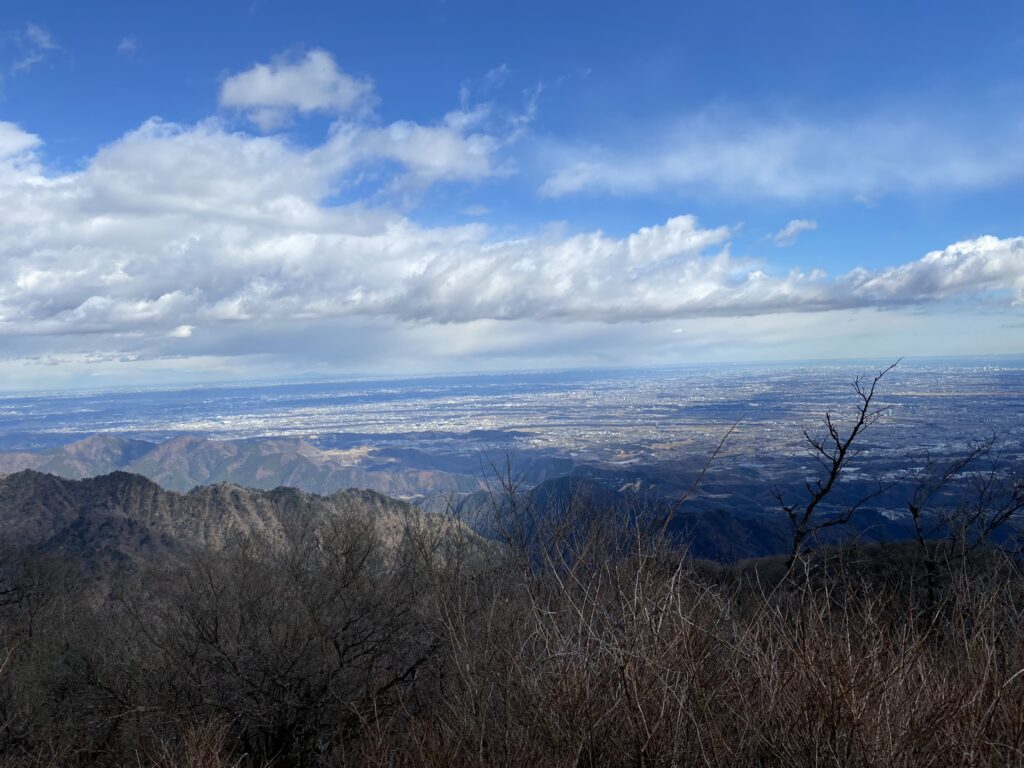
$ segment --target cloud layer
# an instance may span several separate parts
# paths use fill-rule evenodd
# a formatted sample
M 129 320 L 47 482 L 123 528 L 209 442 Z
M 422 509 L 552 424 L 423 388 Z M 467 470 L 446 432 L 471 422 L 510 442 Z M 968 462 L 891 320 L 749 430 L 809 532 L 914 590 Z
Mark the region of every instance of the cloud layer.
M 816 269 L 773 276 L 757 263 L 729 255 L 730 227 L 704 228 L 693 216 L 679 216 L 619 238 L 597 231 L 575 234 L 537 233 L 511 239 L 497 236 L 483 224 L 428 228 L 385 208 L 328 205 L 323 200 L 345 184 L 348 172 L 371 155 L 393 159 L 412 172 L 434 180 L 486 172 L 473 153 L 426 151 L 432 162 L 421 161 L 415 140 L 405 141 L 400 130 L 383 140 L 379 131 L 356 137 L 331 136 L 320 146 L 302 149 L 279 137 L 254 137 L 211 122 L 186 127 L 152 121 L 98 152 L 83 171 L 70 174 L 48 172 L 32 154 L 37 139 L 9 124 L 0 126 L 0 146 L 4 153 L 0 198 L 4 210 L 0 327 L 4 334 L 154 333 L 185 337 L 181 327 L 201 329 L 210 323 L 373 316 L 428 323 L 531 319 L 621 321 L 705 315 L 731 316 L 855 307 L 890 307 L 986 293 L 1024 302 L 1024 238 L 980 237 L 880 272 L 860 269 L 831 278 Z M 409 125 L 429 138 L 433 129 Z
M 247 112 L 268 128 L 260 110 L 275 110 L 279 119 L 321 110 L 335 119 L 319 144 L 301 146 L 284 134 L 257 135 L 216 117 L 188 126 L 152 119 L 101 149 L 74 172 L 55 170 L 40 159 L 41 139 L 14 124 L 0 124 L 0 357 L 37 356 L 105 362 L 189 356 L 207 361 L 248 354 L 332 356 L 344 344 L 344 354 L 366 365 L 394 335 L 425 348 L 514 354 L 516 333 L 528 335 L 538 356 L 547 344 L 593 343 L 617 325 L 671 321 L 692 334 L 701 322 L 736 323 L 743 317 L 762 316 L 761 330 L 809 313 L 926 306 L 951 300 L 983 301 L 1002 307 L 1024 303 L 1024 237 L 980 237 L 959 242 L 889 268 L 828 275 L 813 266 L 784 273 L 731 253 L 732 223 L 709 225 L 683 214 L 618 237 L 601 231 L 573 232 L 557 226 L 513 234 L 481 224 L 425 226 L 388 203 L 396 191 L 512 173 L 505 151 L 522 133 L 522 120 L 498 120 L 490 106 L 465 104 L 430 125 L 404 120 L 385 125 L 350 114 L 360 100 L 373 96 L 368 83 L 343 74 L 327 54 L 313 53 L 256 67 L 223 82 L 222 103 Z M 730 144 L 724 140 L 716 153 L 688 172 L 736 185 L 753 172 L 753 160 L 729 159 L 745 173 L 721 171 Z M 785 177 L 790 138 L 778 137 L 781 164 L 759 172 L 775 180 Z M 774 237 L 781 245 L 814 226 L 809 220 L 793 220 Z M 824 182 L 793 177 L 793 194 L 814 190 Z M 572 174 L 552 177 L 563 192 L 578 188 Z M 639 183 L 648 176 L 626 174 L 622 184 Z M 965 175 L 996 172 L 982 164 Z

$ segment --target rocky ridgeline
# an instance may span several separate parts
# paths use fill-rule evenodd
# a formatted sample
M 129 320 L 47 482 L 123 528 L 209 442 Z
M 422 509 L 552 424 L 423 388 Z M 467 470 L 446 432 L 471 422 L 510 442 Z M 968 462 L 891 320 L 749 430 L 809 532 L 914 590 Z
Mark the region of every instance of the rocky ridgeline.
M 0 477 L 0 539 L 9 547 L 22 548 L 74 558 L 91 569 L 168 558 L 175 559 L 201 549 L 220 549 L 233 540 L 255 537 L 272 542 L 284 542 L 303 525 L 333 516 L 358 515 L 373 521 L 384 531 L 393 531 L 410 522 L 429 518 L 409 504 L 372 491 L 349 489 L 322 496 L 287 487 L 266 491 L 226 483 L 200 487 L 185 493 L 170 491 L 139 475 L 119 471 L 89 479 L 70 480 L 30 469 Z

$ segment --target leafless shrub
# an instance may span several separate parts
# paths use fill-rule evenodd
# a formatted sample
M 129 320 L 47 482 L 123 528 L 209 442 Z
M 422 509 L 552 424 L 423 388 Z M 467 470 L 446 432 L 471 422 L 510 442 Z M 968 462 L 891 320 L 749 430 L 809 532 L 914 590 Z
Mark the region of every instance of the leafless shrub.
M 187 725 L 177 742 L 163 742 L 153 755 L 138 761 L 139 768 L 247 768 L 254 765 L 243 756 L 231 756 L 228 750 L 229 733 L 230 729 L 226 723 L 214 721 L 206 723 Z
M 835 495 L 837 485 L 860 450 L 859 438 L 883 417 L 887 409 L 877 404 L 878 387 L 886 375 L 898 365 L 898 360 L 868 380 L 860 376 L 852 384 L 856 397 L 853 412 L 846 427 L 828 411 L 823 418 L 824 433 L 818 436 L 805 429 L 803 433 L 808 452 L 819 468 L 816 478 L 805 483 L 806 498 L 799 502 L 787 502 L 777 489 L 774 494 L 781 510 L 788 516 L 792 530 L 792 547 L 789 561 L 791 565 L 818 533 L 831 527 L 845 525 L 851 521 L 856 512 L 872 499 L 882 494 L 890 485 L 880 484 L 876 491 L 848 501 L 834 514 L 822 514 L 822 503 Z

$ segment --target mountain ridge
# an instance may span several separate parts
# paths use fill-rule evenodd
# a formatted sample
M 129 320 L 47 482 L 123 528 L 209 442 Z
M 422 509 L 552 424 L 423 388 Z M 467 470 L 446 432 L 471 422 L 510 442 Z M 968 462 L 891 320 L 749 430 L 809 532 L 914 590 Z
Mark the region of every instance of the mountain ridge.
M 0 453 L 0 474 L 10 474 L 27 468 L 71 479 L 83 479 L 119 470 L 143 475 L 169 490 L 183 492 L 195 487 L 226 481 L 264 490 L 285 486 L 299 487 L 306 491 L 323 494 L 354 487 L 369 488 L 393 497 L 413 498 L 428 493 L 472 492 L 481 488 L 484 483 L 452 471 L 413 466 L 396 466 L 385 457 L 378 459 L 372 449 L 348 452 L 322 449 L 302 439 L 283 437 L 237 440 L 215 440 L 195 435 L 180 435 L 161 442 L 156 442 L 99 433 L 59 447 L 37 452 L 20 451 Z
M 0 476 L 0 537 L 8 547 L 19 547 L 70 558 L 98 571 L 109 565 L 130 565 L 161 558 L 177 559 L 200 549 L 222 549 L 237 538 L 256 537 L 277 544 L 289 539 L 305 521 L 356 514 L 372 522 L 386 533 L 414 519 L 423 520 L 427 516 L 409 503 L 369 490 L 346 489 L 324 496 L 293 488 L 255 489 L 228 482 L 198 487 L 184 493 L 166 489 L 142 475 L 120 471 L 76 481 L 29 469 Z

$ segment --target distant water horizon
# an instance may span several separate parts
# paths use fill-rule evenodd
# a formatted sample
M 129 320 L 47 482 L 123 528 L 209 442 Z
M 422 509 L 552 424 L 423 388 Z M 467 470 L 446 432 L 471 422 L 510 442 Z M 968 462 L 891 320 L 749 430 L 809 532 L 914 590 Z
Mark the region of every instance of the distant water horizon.
M 707 361 L 658 365 L 598 366 L 579 366 L 460 371 L 439 371 L 420 373 L 356 372 L 352 373 L 302 373 L 286 377 L 228 378 L 207 381 L 158 383 L 116 386 L 81 386 L 30 388 L 4 388 L 0 383 L 0 401 L 15 398 L 78 396 L 123 393 L 192 391 L 336 384 L 361 384 L 399 382 L 424 382 L 456 379 L 477 380 L 556 376 L 625 376 L 678 371 L 757 370 L 772 369 L 795 370 L 811 368 L 866 366 L 865 374 L 873 367 L 889 365 L 899 359 L 900 367 L 928 366 L 945 364 L 963 367 L 993 366 L 1011 368 L 1024 368 L 1024 353 L 1003 354 L 882 357 L 852 357 L 763 360 Z

